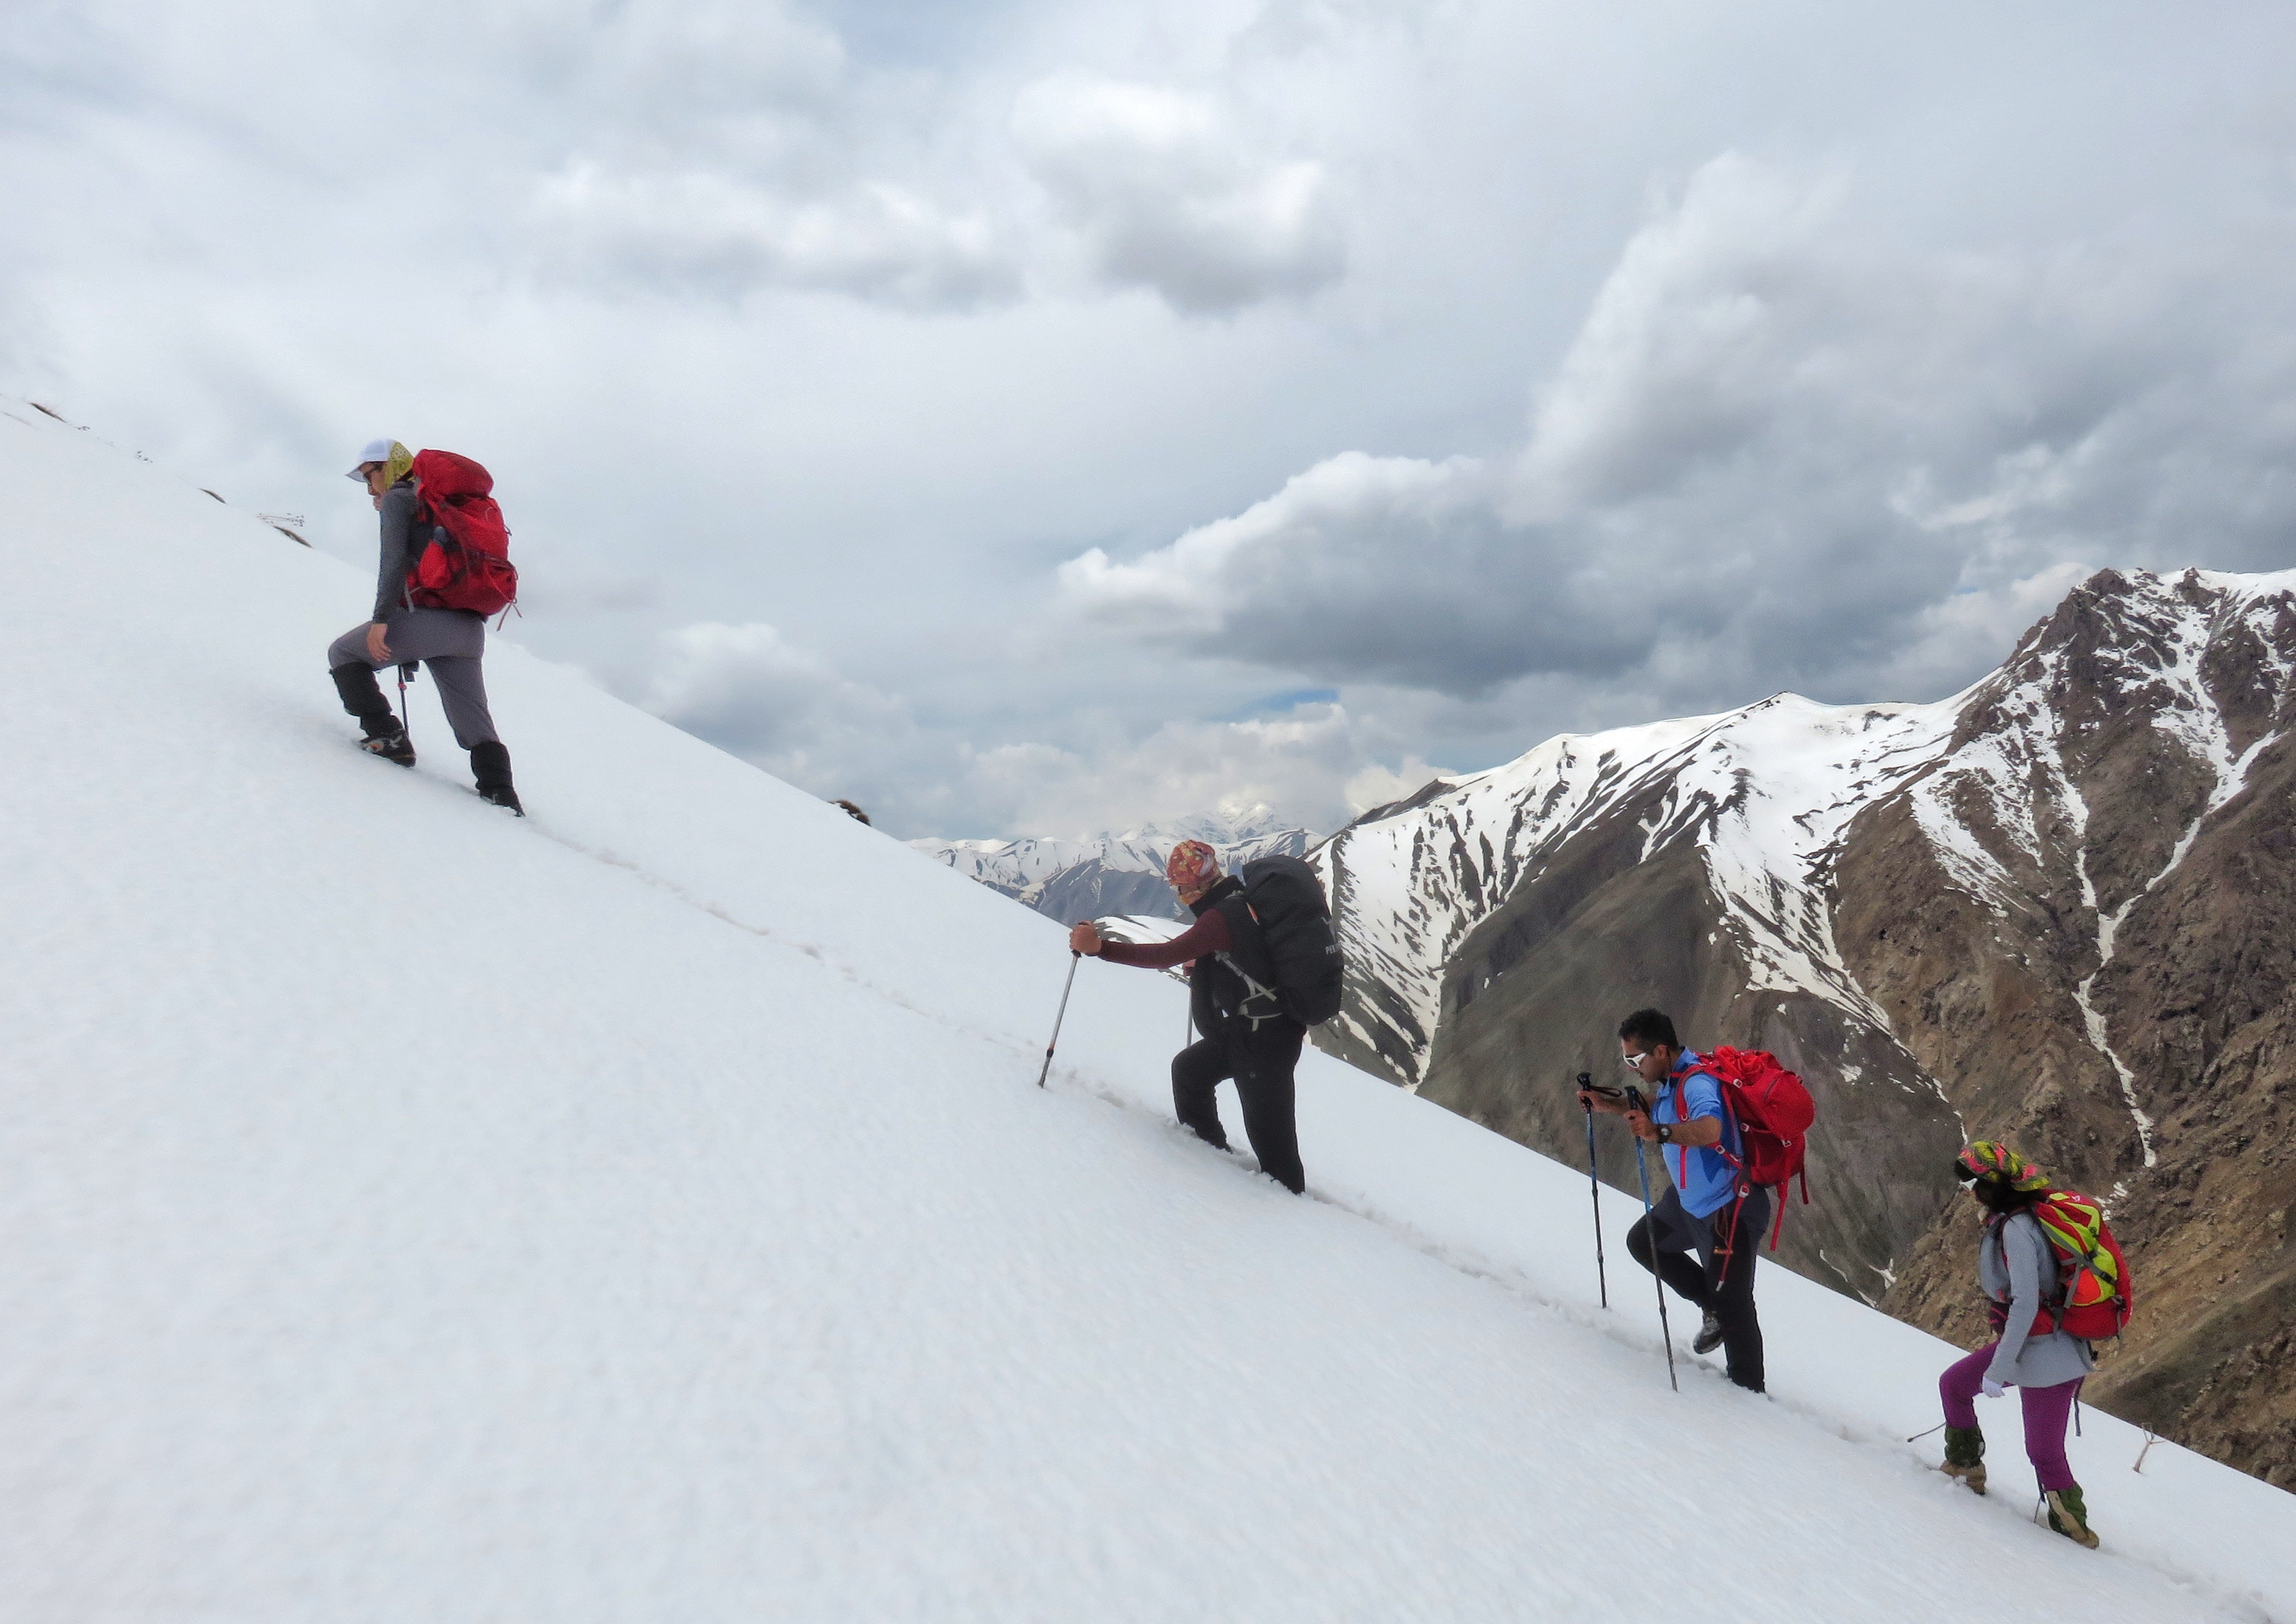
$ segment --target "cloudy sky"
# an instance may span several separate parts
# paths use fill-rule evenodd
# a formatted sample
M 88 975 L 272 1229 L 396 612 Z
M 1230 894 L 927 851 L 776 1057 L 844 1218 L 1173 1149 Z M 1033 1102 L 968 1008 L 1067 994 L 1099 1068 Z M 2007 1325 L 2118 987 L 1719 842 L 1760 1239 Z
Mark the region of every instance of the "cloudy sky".
M 1723 708 L 1788 687 L 1832 701 L 1939 697 L 1976 677 L 2091 567 L 2296 567 L 2296 7 L 2249 4 L 1548 4 L 1542 0 L 407 0 L 365 15 L 335 4 L 14 0 L 0 54 L 0 390 L 38 398 L 250 508 L 302 513 L 329 551 L 370 559 L 373 515 L 340 472 L 373 434 L 468 452 L 494 469 L 527 581 L 526 645 L 818 793 L 853 795 L 898 834 L 1073 833 L 1259 801 L 1321 829 L 1430 776 L 1505 760 L 1551 733 Z

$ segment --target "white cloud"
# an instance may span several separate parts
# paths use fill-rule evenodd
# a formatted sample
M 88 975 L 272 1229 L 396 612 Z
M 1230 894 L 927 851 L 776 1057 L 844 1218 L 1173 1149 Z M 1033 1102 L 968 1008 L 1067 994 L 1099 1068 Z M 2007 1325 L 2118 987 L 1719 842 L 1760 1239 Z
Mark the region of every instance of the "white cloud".
M 1238 816 L 1261 806 L 1319 832 L 1333 830 L 1374 802 L 1358 800 L 1362 766 L 1369 742 L 1357 721 L 1337 704 L 1315 704 L 1276 717 L 1227 722 L 1170 721 L 1137 742 L 1112 741 L 1092 750 L 1062 750 L 1041 744 L 1008 746 L 980 753 L 969 762 L 971 796 L 980 806 L 997 808 L 1005 832 L 1080 835 L 1210 812 Z
M 1254 150 L 1211 99 L 1160 86 L 1061 74 L 1029 86 L 1013 111 L 1012 135 L 1030 171 L 1053 199 L 1060 217 L 1080 235 L 1096 274 L 1111 283 L 1151 288 L 1178 309 L 1193 314 L 1225 314 L 1274 297 L 1304 295 L 1337 280 L 1345 269 L 1345 242 L 1323 166 L 1308 159 L 1279 157 Z
M 569 30 L 560 16 L 523 18 L 509 29 L 533 78 L 566 82 L 588 106 L 609 113 L 619 122 L 619 139 L 649 136 L 658 143 L 670 131 L 704 126 L 764 126 L 794 110 L 825 111 L 851 86 L 851 63 L 839 35 L 801 8 L 778 0 L 622 0 L 592 6 L 586 27 Z M 705 128 L 705 139 L 723 139 L 724 129 Z
M 772 625 L 707 622 L 685 627 L 665 636 L 666 655 L 645 695 L 644 709 L 808 788 L 831 795 L 840 776 L 863 769 L 870 742 L 882 742 L 914 731 L 904 705 L 879 692 L 841 677 L 816 655 L 791 643 Z
M 1097 547 L 1061 566 L 1058 581 L 1069 608 L 1097 624 L 1201 654 L 1224 655 L 1319 676 L 1477 688 L 1492 652 L 1527 643 L 1533 635 L 1507 593 L 1486 593 L 1487 583 L 1521 570 L 1520 553 L 1539 538 L 1505 527 L 1497 516 L 1502 488 L 1488 466 L 1471 457 L 1435 461 L 1345 453 L 1315 465 L 1239 515 L 1202 526 L 1133 562 L 1116 562 Z M 1565 638 L 1582 660 L 1598 627 L 1578 631 L 1538 628 L 1551 649 Z
M 0 373 L 182 475 L 254 507 L 309 513 L 318 545 L 369 564 L 373 517 L 339 477 L 346 449 L 381 430 L 479 455 L 500 479 L 531 592 L 521 641 L 677 713 L 823 793 L 849 793 L 917 833 L 1107 824 L 1261 773 L 1312 822 L 1415 776 L 1411 757 L 1473 767 L 1514 754 L 1547 730 L 1631 721 L 1793 685 L 1835 698 L 1938 692 L 1991 659 L 2070 562 L 2271 567 L 2291 557 L 2296 107 L 2275 70 L 2296 43 L 2296 8 L 2128 12 L 2095 26 L 2000 6 L 1774 10 L 1405 4 L 1402 0 L 1000 0 L 961 8 L 801 0 L 405 0 L 382 39 L 316 7 L 37 0 L 0 32 Z M 698 622 L 777 625 L 796 648 L 674 652 L 657 640 Z M 1236 720 L 1336 691 L 1349 724 L 1287 741 Z M 1767 161 L 1706 160 L 1752 142 Z
M 1078 836 L 1210 811 L 1240 816 L 1259 806 L 1323 832 L 1397 794 L 1398 773 L 1364 764 L 1387 742 L 1335 703 L 1302 703 L 1277 715 L 1223 721 L 1168 721 L 1136 738 L 1112 728 L 1079 745 L 1021 741 L 974 749 L 954 733 L 921 726 L 906 703 L 847 677 L 767 624 L 696 623 L 668 636 L 644 703 L 651 711 L 816 794 L 859 800 L 881 825 L 906 837 L 956 828 Z M 1435 772 L 1414 759 L 1400 769 L 1414 789 Z
M 735 298 L 765 285 L 828 291 L 888 304 L 915 308 L 961 307 L 1008 299 L 1018 291 L 1018 275 L 985 214 L 950 215 L 923 196 L 887 182 L 862 182 L 828 199 L 791 200 L 734 176 L 709 173 L 617 176 L 585 161 L 541 185 L 534 214 L 543 234 L 538 262 L 553 277 L 614 284 L 633 282 Z
M 837 34 L 792 5 L 711 0 L 637 0 L 603 10 L 594 29 L 575 36 L 534 29 L 521 64 L 582 115 L 564 130 L 564 156 L 530 185 L 529 262 L 538 280 L 618 292 L 636 289 L 734 299 L 766 287 L 832 291 L 898 308 L 963 308 L 1009 299 L 1021 289 L 1016 255 L 971 180 L 941 173 L 930 153 L 958 115 L 926 86 L 892 102 L 883 78 L 856 70 Z

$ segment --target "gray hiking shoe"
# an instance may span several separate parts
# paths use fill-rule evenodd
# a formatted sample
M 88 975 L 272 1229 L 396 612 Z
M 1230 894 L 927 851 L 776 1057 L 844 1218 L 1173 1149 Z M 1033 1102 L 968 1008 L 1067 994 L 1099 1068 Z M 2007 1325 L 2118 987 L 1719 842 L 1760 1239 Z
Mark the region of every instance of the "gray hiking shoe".
M 1702 1356 L 1710 1352 L 1721 1345 L 1724 1340 L 1724 1331 L 1716 1312 L 1709 1310 L 1704 1313 L 1702 1326 L 1692 1344 L 1693 1353 Z
M 370 733 L 361 742 L 361 748 L 371 753 L 406 767 L 415 765 L 416 757 L 409 734 L 394 718 L 385 731 Z

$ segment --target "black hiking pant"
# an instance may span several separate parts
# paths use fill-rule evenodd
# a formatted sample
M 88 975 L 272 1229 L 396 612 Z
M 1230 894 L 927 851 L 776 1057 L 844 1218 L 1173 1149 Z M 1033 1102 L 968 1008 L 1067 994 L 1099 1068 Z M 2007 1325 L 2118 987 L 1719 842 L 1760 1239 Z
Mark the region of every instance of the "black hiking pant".
M 1767 1236 L 1773 1193 L 1767 1186 L 1756 1186 L 1735 1210 L 1726 1204 L 1709 1218 L 1694 1218 L 1683 1209 L 1678 1191 L 1670 1188 L 1650 1213 L 1629 1229 L 1627 1246 L 1636 1260 L 1702 1311 L 1714 1313 L 1722 1327 L 1728 1378 L 1735 1384 L 1757 1392 L 1765 1390 L 1764 1346 L 1752 1290 L 1758 1253 Z
M 1171 1063 L 1175 1106 L 1178 1120 L 1207 1143 L 1222 1150 L 1229 1146 L 1218 1111 L 1217 1085 L 1232 1078 L 1237 1085 L 1247 1136 L 1262 1169 L 1296 1194 L 1304 1193 L 1304 1173 L 1297 1140 L 1294 1074 L 1305 1038 L 1305 1028 L 1285 1017 L 1263 1021 L 1255 1032 L 1244 1021 L 1234 1021 L 1228 1033 L 1205 1038 L 1180 1052 Z

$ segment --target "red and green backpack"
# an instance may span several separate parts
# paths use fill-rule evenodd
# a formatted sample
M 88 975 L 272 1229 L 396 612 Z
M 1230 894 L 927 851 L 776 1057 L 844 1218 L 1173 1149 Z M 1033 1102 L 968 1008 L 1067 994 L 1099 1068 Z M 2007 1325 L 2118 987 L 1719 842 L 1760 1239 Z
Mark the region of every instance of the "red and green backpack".
M 2071 1191 L 2050 1190 L 2030 1207 L 2057 1258 L 2062 1297 L 2038 1317 L 2054 1321 L 2046 1329 L 2061 1330 L 2083 1340 L 2102 1341 L 2119 1336 L 2128 1322 L 2133 1309 L 2133 1285 L 2124 1252 L 2103 1217 L 2100 1203 Z

